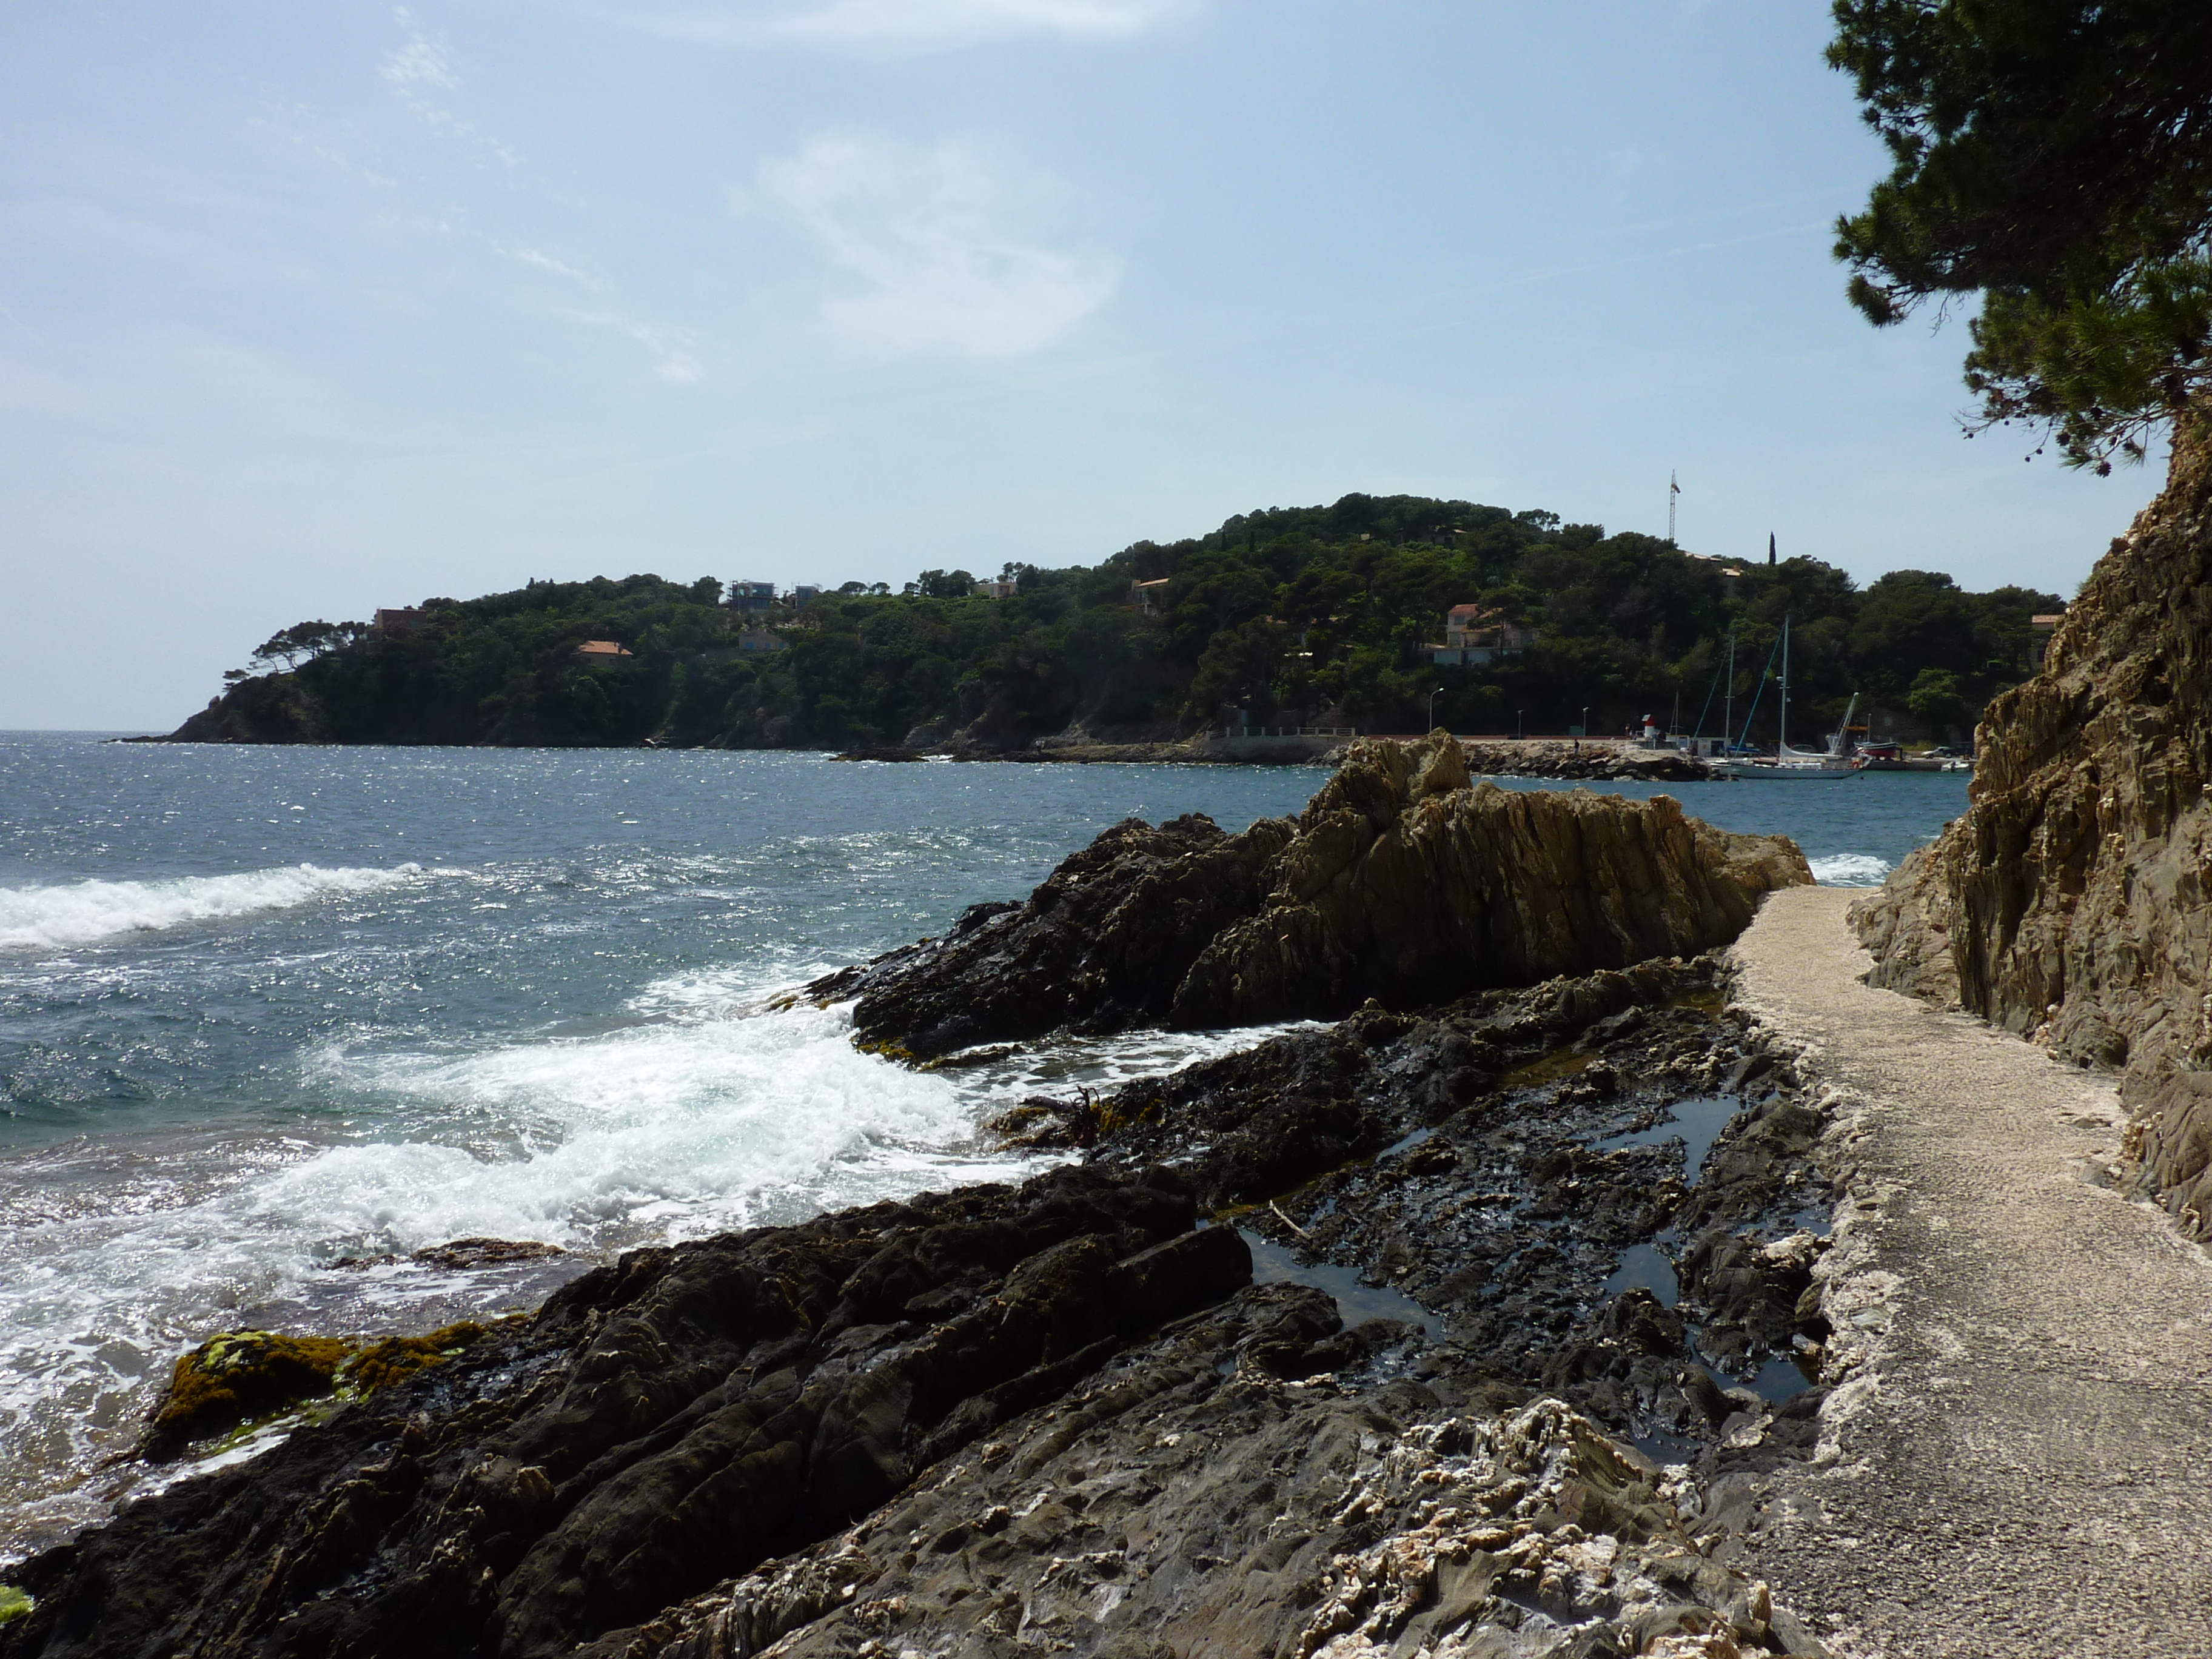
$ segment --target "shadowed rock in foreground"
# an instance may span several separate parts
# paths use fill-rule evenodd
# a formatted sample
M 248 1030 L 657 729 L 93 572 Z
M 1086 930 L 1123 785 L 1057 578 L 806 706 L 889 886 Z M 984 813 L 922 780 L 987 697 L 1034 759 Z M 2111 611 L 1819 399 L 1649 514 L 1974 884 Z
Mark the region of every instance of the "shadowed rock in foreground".
M 0 1630 L 0 1654 L 506 1655 L 548 1656 L 842 1527 L 890 1497 L 916 1473 L 1094 1371 L 1134 1337 L 1229 1296 L 1250 1279 L 1249 1252 L 1233 1230 L 1195 1231 L 1189 1189 L 1164 1171 L 1118 1176 L 1069 1168 L 1014 1188 L 970 1188 L 684 1246 L 635 1252 L 562 1288 L 535 1317 L 492 1332 L 465 1354 L 361 1403 L 248 1464 L 185 1483 L 12 1573 L 37 1610 Z
M 858 998 L 854 1019 L 861 1041 L 925 1057 L 1065 1027 L 1101 1032 L 1152 1023 L 1193 1029 L 1344 1015 L 1369 1000 L 1404 1010 L 1480 990 L 1699 953 L 1733 941 L 1765 891 L 1812 881 L 1802 853 L 1786 838 L 1733 835 L 1685 816 L 1671 797 L 1641 802 L 1586 793 L 1516 792 L 1471 782 L 1459 744 L 1441 733 L 1415 743 L 1364 742 L 1297 819 L 1265 819 L 1233 836 L 1194 814 L 1154 827 L 1133 820 L 1111 829 L 1060 866 L 1025 903 L 976 906 L 948 933 L 815 982 L 816 997 Z

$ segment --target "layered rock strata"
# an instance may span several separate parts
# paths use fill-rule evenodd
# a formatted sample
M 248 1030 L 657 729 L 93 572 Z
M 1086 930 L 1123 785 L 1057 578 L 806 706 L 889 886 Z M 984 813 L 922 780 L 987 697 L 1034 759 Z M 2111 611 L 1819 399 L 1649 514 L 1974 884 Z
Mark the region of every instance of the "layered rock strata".
M 2187 1078 L 2212 1062 L 2212 907 L 2206 896 L 2212 864 L 2212 437 L 2185 429 L 2174 447 L 2167 487 L 2100 562 L 2057 629 L 2039 674 L 1991 702 L 1979 729 L 1971 806 L 1933 845 L 1911 855 L 1853 918 L 1876 962 L 1874 982 L 1952 1002 L 2017 1033 L 2035 1035 L 2068 1060 L 2127 1069 L 2127 1097 L 2139 1112 L 2134 1147 L 2170 1206 L 2199 1237 L 2212 1226 L 2212 1097 Z
M 1684 816 L 1671 797 L 1641 802 L 1586 793 L 1514 792 L 1471 781 L 1460 744 L 1442 732 L 1416 743 L 1363 742 L 1297 818 L 1262 820 L 1232 836 L 1196 814 L 1154 827 L 1129 820 L 1065 861 L 1026 902 L 976 906 L 948 933 L 818 981 L 808 989 L 820 1000 L 855 998 L 854 1028 L 863 1042 L 923 1058 L 1066 1027 L 1097 1032 L 1153 1023 L 1190 1028 L 1340 1017 L 1371 998 L 1389 1008 L 1417 1007 L 1478 990 L 1717 949 L 1741 932 L 1763 892 L 1812 880 L 1802 853 L 1784 838 L 1733 835 Z

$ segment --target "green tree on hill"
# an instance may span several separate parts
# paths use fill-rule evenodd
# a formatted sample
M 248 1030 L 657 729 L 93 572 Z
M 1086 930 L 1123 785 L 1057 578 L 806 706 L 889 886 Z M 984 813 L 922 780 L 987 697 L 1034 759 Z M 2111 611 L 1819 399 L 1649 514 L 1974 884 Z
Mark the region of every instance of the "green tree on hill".
M 1563 730 L 1588 705 L 1601 732 L 1682 702 L 1688 720 L 1714 691 L 1708 732 L 1718 732 L 1717 672 L 1735 635 L 1741 708 L 1787 614 L 1793 617 L 1793 720 L 1830 718 L 1854 690 L 1887 696 L 1899 714 L 1921 669 L 1954 675 L 1962 697 L 1980 697 L 2026 672 L 2029 614 L 2059 601 L 2014 589 L 1970 595 L 1943 577 L 1898 572 L 1861 593 L 1844 572 L 1811 559 L 1727 568 L 1648 536 L 1460 501 L 1358 495 L 1330 506 L 1240 514 L 1206 535 L 1170 544 L 1140 542 L 1092 567 L 1007 566 L 1011 596 L 984 598 L 964 570 L 926 570 L 902 592 L 850 581 L 792 608 L 740 617 L 710 577 L 680 585 L 653 575 L 550 583 L 470 600 L 426 599 L 412 630 L 391 639 L 315 623 L 276 636 L 306 648 L 234 684 L 190 729 L 194 735 L 357 742 L 850 746 L 949 738 L 1010 746 L 1077 725 L 1104 738 L 1168 738 L 1218 724 L 1324 724 L 1412 731 L 1430 714 L 1461 731 Z M 1437 665 L 1446 610 L 1476 602 L 1532 634 L 1534 643 L 1486 665 Z M 586 640 L 616 641 L 629 656 L 581 656 Z

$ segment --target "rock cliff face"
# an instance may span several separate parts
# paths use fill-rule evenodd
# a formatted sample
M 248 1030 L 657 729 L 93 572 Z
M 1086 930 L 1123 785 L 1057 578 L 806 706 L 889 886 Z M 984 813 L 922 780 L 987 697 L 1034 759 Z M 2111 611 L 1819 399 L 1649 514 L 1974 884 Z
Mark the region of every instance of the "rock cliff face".
M 1812 880 L 1801 852 L 1784 838 L 1735 836 L 1686 817 L 1670 797 L 1639 803 L 1585 793 L 1527 793 L 1471 783 L 1460 744 L 1442 732 L 1415 743 L 1363 742 L 1296 819 L 1264 820 L 1232 836 L 1196 815 L 1152 828 L 1131 820 L 1066 861 L 1026 903 L 976 907 L 948 934 L 815 983 L 817 998 L 857 997 L 854 1025 L 862 1040 L 928 1058 L 978 1043 L 1041 1035 L 1057 1027 L 1107 1030 L 1152 1022 L 1199 1028 L 1343 1015 L 1371 998 L 1391 1008 L 1419 1007 L 1476 990 L 1706 951 L 1735 938 L 1763 892 Z
M 2074 1062 L 2127 1067 L 2138 1152 L 2171 1204 L 2202 1237 L 2205 1231 L 2212 1099 L 2171 1079 L 2212 1061 L 2212 913 L 2206 890 L 2212 847 L 2212 438 L 2198 430 L 2177 441 L 2166 488 L 2100 561 L 2056 632 L 2042 672 L 1992 702 L 1980 726 L 1971 807 L 1936 843 L 1905 861 L 1880 895 L 1854 908 L 1860 934 L 1878 958 L 1874 981 L 1951 1001 L 2017 1033 L 2033 1034 Z

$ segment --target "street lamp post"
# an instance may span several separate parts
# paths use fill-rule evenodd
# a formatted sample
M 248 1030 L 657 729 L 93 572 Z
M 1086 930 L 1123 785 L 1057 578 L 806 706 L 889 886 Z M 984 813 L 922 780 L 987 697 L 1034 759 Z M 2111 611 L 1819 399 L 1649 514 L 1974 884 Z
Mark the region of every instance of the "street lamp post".
M 1524 726 L 1525 708 L 1516 708 L 1516 742 L 1522 740 L 1525 735 Z
M 1437 686 L 1431 693 L 1428 701 L 1428 714 L 1426 730 L 1434 731 L 1434 706 L 1436 699 L 1441 693 L 1442 688 Z
M 1583 716 L 1582 726 L 1583 734 L 1586 737 L 1590 735 L 1588 714 L 1588 706 L 1584 706 L 1583 709 Z

